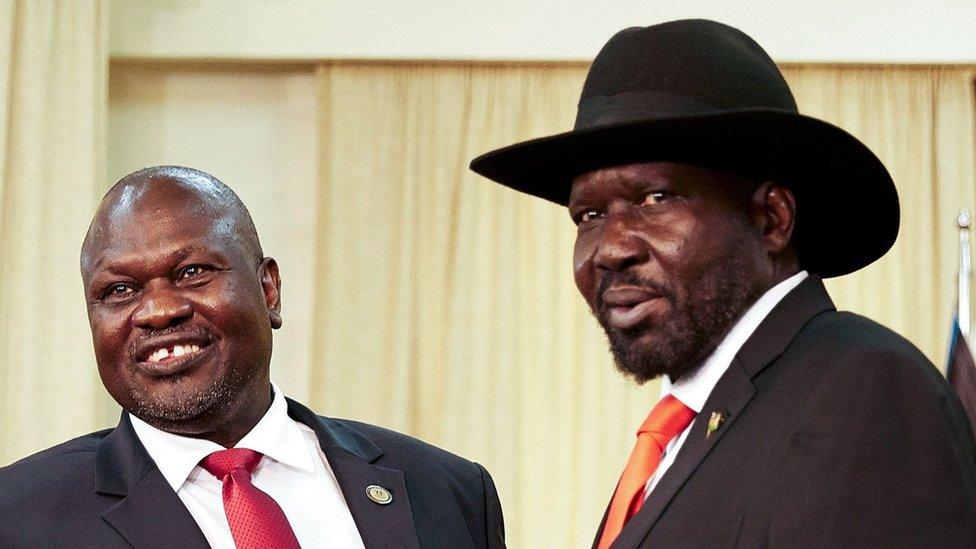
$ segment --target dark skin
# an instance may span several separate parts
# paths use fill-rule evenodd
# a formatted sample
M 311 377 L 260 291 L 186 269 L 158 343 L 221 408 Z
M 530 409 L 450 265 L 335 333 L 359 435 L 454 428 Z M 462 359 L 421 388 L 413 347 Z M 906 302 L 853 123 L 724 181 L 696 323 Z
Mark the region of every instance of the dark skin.
M 157 428 L 179 435 L 208 439 L 230 448 L 252 429 L 269 408 L 272 399 L 269 372 L 272 344 L 271 330 L 280 327 L 280 278 L 275 260 L 261 256 L 253 226 L 236 197 L 229 200 L 226 187 L 198 171 L 191 176 L 153 173 L 124 179 L 106 195 L 96 215 L 82 251 L 82 272 L 96 357 L 103 384 L 124 409 Z
M 574 254 L 575 283 L 608 335 L 618 367 L 640 384 L 665 373 L 674 381 L 697 367 L 713 350 L 744 311 L 768 289 L 799 271 L 798 258 L 791 244 L 797 207 L 791 190 L 772 181 L 758 182 L 695 166 L 663 162 L 607 167 L 575 177 L 568 206 L 578 230 Z

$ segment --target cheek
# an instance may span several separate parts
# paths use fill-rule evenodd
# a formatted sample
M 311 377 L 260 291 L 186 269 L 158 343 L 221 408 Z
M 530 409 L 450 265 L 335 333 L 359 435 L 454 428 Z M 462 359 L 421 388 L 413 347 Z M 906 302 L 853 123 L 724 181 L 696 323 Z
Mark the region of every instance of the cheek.
M 124 314 L 97 314 L 92 317 L 91 326 L 94 351 L 99 363 L 113 359 L 123 353 L 126 347 L 128 334 L 128 316 Z
M 593 246 L 587 242 L 586 237 L 582 235 L 577 237 L 576 243 L 574 248 L 573 267 L 574 279 L 577 287 L 587 301 L 592 304 L 592 296 L 595 290 L 596 278 L 593 266 Z
M 199 296 L 195 307 L 198 313 L 220 331 L 228 335 L 244 335 L 248 337 L 253 337 L 255 332 L 262 323 L 267 322 L 267 311 L 262 292 L 252 284 L 243 283 L 237 280 L 227 280 L 224 284 L 210 287 L 206 295 Z

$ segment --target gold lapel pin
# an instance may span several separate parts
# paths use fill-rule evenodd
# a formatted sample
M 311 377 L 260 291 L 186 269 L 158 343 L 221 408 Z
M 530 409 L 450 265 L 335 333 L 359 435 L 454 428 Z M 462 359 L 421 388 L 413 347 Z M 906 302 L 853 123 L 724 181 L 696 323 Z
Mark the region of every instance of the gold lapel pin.
M 706 439 L 710 438 L 712 434 L 720 428 L 724 423 L 726 419 L 726 414 L 722 412 L 715 411 L 711 413 L 707 426 L 706 435 Z
M 366 494 L 369 499 L 378 504 L 382 505 L 386 505 L 392 502 L 393 497 L 390 491 L 378 485 L 369 485 L 366 489 Z

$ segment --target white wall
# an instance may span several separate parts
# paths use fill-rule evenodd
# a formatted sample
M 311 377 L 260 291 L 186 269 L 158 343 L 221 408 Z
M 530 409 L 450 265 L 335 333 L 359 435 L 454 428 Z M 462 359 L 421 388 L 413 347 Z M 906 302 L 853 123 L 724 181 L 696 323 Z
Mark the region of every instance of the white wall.
M 309 59 L 584 60 L 590 60 L 609 36 L 623 27 L 649 24 L 677 18 L 704 17 L 726 22 L 751 34 L 777 61 L 927 63 L 976 63 L 976 0 L 660 0 L 654 1 L 620 0 L 246 0 L 111 0 L 110 44 L 113 58 Z

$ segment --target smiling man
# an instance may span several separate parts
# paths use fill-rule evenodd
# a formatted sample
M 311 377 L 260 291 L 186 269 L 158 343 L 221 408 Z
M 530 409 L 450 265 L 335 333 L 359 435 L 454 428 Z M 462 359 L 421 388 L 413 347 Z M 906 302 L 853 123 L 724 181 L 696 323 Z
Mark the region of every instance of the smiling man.
M 98 370 L 105 387 L 124 410 L 118 427 L 69 441 L 0 470 L 0 546 L 5 547 L 446 547 L 504 547 L 501 508 L 489 474 L 480 466 L 400 434 L 361 423 L 321 417 L 284 395 L 271 381 L 272 330 L 282 326 L 279 268 L 273 258 L 264 257 L 252 220 L 236 194 L 206 172 L 164 165 L 139 171 L 122 178 L 104 197 L 82 246 L 81 267 Z
M 662 397 L 637 431 L 637 439 L 596 535 L 594 547 L 969 547 L 976 541 L 976 453 L 971 427 L 957 398 L 931 363 L 905 339 L 867 318 L 836 311 L 820 279 L 854 272 L 884 255 L 899 232 L 899 206 L 893 182 L 883 165 L 866 146 L 840 128 L 799 114 L 791 92 L 775 64 L 753 40 L 736 29 L 712 21 L 688 20 L 623 30 L 609 40 L 592 64 L 583 89 L 574 130 L 498 149 L 472 161 L 472 170 L 514 189 L 566 206 L 577 228 L 573 268 L 577 286 L 607 335 L 619 370 L 640 384 L 664 375 Z

